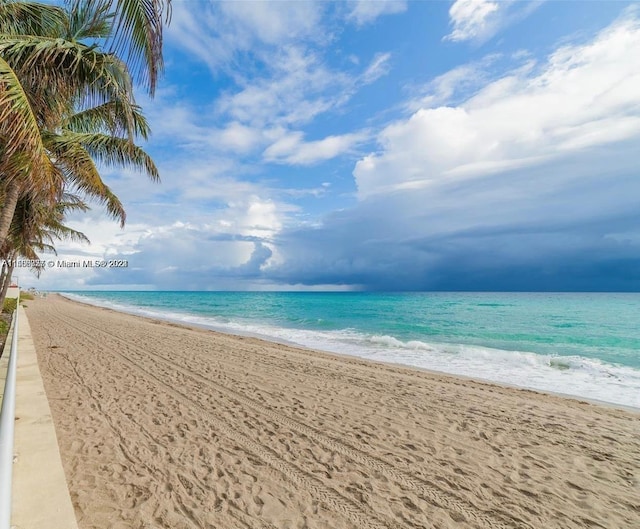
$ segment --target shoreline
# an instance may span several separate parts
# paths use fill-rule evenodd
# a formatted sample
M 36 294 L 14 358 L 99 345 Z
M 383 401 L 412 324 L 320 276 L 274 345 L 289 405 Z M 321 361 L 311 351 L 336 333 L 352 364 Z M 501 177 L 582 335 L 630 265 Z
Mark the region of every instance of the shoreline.
M 550 395 L 311 350 L 153 320 L 52 296 L 28 302 L 27 312 L 58 437 L 65 472 L 80 529 L 152 527 L 186 529 L 210 527 L 299 529 L 424 527 L 493 529 L 555 527 L 571 529 L 596 526 L 631 529 L 639 524 L 637 491 L 640 486 L 640 449 L 637 414 Z
M 217 328 L 213 325 L 201 324 L 181 320 L 160 314 L 151 316 L 134 312 L 133 306 L 130 311 L 125 308 L 115 308 L 84 300 L 74 299 L 60 292 L 50 293 L 50 295 L 60 296 L 72 302 L 145 319 L 152 321 L 156 320 L 168 322 L 187 328 L 203 330 L 218 334 L 238 337 L 251 338 L 267 342 L 301 349 L 320 354 L 331 355 L 340 358 L 356 358 L 368 362 L 376 363 L 393 367 L 400 367 L 410 370 L 417 370 L 424 373 L 468 380 L 473 382 L 524 391 L 528 391 L 600 406 L 609 407 L 626 411 L 633 413 L 640 414 L 640 407 L 605 401 L 573 394 L 516 385 L 484 378 L 480 378 L 451 372 L 434 370 L 415 365 L 373 359 L 361 356 L 309 347 L 292 341 L 257 333 L 245 332 L 240 331 L 234 332 L 230 330 Z

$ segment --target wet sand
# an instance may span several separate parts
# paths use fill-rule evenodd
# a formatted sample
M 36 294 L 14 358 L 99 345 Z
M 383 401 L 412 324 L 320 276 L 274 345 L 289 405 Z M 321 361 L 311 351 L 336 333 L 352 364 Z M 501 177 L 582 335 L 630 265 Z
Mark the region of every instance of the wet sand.
M 238 337 L 156 321 L 80 304 L 54 295 L 25 303 L 79 526 L 83 529 L 164 528 L 268 529 L 389 528 L 640 528 L 640 414 L 539 393 L 286 346 L 247 337 Z

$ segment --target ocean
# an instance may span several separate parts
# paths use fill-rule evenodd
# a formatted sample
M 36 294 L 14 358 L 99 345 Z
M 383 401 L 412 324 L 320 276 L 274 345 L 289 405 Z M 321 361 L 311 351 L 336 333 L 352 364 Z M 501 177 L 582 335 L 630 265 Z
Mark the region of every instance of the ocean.
M 229 333 L 255 336 L 317 349 L 514 385 L 520 387 L 553 392 L 616 404 L 640 408 L 640 294 L 582 293 L 443 293 L 189 292 L 83 292 L 62 293 L 70 298 L 135 314 L 202 326 Z

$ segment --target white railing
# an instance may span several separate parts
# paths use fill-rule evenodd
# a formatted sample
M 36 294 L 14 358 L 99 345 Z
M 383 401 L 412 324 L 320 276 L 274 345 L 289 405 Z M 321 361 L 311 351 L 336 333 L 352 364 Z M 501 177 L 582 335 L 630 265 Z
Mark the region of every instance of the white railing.
M 18 332 L 18 308 L 16 304 L 13 321 L 13 332 L 11 340 L 11 346 L 0 417 L 0 529 L 10 529 L 11 518 L 13 457 L 15 414 L 15 396 Z

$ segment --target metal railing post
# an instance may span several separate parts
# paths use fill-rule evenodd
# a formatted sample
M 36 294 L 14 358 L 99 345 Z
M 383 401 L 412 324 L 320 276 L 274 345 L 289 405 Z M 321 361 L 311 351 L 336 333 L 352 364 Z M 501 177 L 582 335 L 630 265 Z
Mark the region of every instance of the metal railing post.
M 15 395 L 18 334 L 18 300 L 14 314 L 12 339 L 7 372 L 0 416 L 0 529 L 10 529 L 11 519 L 12 489 L 13 457 L 15 414 Z

